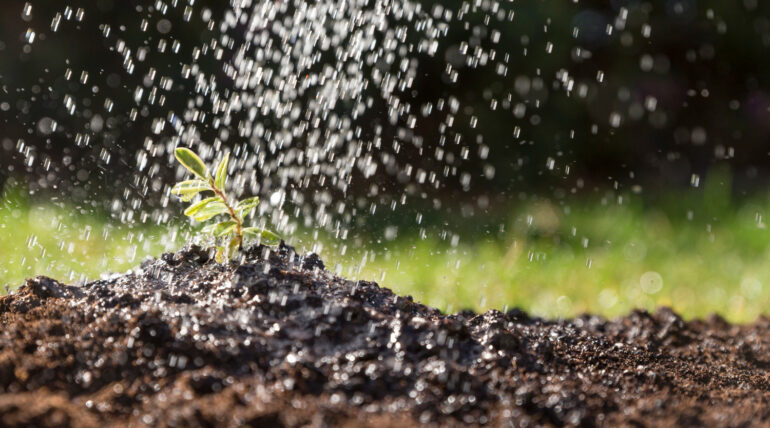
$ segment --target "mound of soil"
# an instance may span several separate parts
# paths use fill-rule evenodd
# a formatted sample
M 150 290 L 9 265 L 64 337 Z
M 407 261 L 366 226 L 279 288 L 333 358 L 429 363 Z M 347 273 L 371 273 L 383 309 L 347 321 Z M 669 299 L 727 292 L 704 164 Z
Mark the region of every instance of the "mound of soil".
M 196 246 L 146 262 L 133 272 L 74 288 L 45 277 L 33 278 L 14 294 L 0 298 L 0 425 L 5 426 L 298 426 L 338 426 L 491 425 L 760 426 L 770 423 L 770 323 L 764 318 L 749 326 L 731 326 L 718 317 L 688 323 L 666 308 L 653 315 L 640 310 L 614 322 L 591 316 L 557 322 L 533 318 L 520 311 L 445 314 L 367 281 L 352 282 L 329 273 L 316 255 L 300 256 L 284 244 L 278 248 L 256 247 L 247 250 L 243 261 L 226 266 L 213 262 L 211 253 Z

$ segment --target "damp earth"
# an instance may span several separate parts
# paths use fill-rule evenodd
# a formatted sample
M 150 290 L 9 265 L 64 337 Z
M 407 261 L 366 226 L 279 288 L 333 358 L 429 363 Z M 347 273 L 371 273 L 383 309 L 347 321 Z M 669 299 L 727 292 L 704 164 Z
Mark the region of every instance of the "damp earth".
M 763 317 L 749 325 L 732 325 L 717 317 L 687 322 L 665 307 L 654 313 L 636 311 L 612 321 L 591 315 L 558 322 L 535 318 L 521 311 L 446 314 L 368 281 L 349 281 L 328 271 L 319 256 L 298 254 L 284 243 L 279 247 L 254 246 L 244 251 L 241 259 L 225 265 L 214 262 L 211 251 L 194 245 L 146 262 L 131 272 L 73 287 L 45 277 L 30 279 L 19 290 L 0 299 L 0 426 L 25 426 L 478 426 L 758 426 L 768 422 L 770 319 Z

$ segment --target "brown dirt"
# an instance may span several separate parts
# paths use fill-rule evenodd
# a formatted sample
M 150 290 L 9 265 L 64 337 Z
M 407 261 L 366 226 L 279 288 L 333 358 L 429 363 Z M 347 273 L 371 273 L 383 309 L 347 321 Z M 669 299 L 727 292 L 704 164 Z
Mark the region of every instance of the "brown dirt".
M 532 318 L 521 311 L 445 314 L 371 283 L 347 281 L 328 272 L 316 256 L 298 257 L 290 247 L 252 247 L 241 262 L 225 266 L 212 262 L 210 252 L 194 247 L 147 262 L 133 272 L 73 288 L 44 277 L 29 280 L 19 291 L 0 300 L 0 426 L 352 426 L 474 425 L 511 426 L 770 426 L 770 322 L 766 317 L 749 326 L 732 326 L 718 317 L 688 323 L 666 308 L 652 314 L 640 310 L 613 322 L 591 316 L 556 322 Z

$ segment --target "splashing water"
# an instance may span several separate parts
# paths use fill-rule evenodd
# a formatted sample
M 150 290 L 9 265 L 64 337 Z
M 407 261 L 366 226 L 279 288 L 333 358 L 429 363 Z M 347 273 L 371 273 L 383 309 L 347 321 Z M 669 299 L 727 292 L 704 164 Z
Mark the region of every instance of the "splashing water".
M 515 16 L 491 3 L 455 11 L 436 5 L 430 7 L 410 2 L 271 2 L 233 1 L 226 9 L 215 11 L 193 3 L 156 1 L 132 10 L 139 22 L 101 23 L 95 26 L 112 64 L 120 60 L 120 69 L 81 70 L 68 57 L 63 75 L 53 79 L 71 91 L 54 91 L 47 102 L 58 112 L 69 116 L 74 125 L 64 130 L 50 117 L 30 118 L 41 137 L 60 132 L 62 138 L 95 155 L 96 171 L 85 167 L 92 160 L 83 155 L 78 166 L 69 155 L 62 158 L 60 169 L 76 169 L 75 178 L 94 187 L 92 174 L 117 162 L 133 171 L 127 187 L 106 207 L 126 222 L 164 222 L 169 218 L 168 169 L 173 148 L 180 145 L 195 147 L 208 161 L 220 150 L 233 150 L 234 192 L 266 196 L 258 214 L 290 236 L 298 228 L 326 230 L 344 241 L 353 223 L 380 210 L 395 210 L 411 199 L 429 199 L 429 193 L 453 179 L 464 191 L 470 190 L 472 173 L 461 166 L 476 151 L 483 162 L 489 151 L 480 134 L 467 135 L 479 126 L 479 118 L 453 94 L 421 94 L 432 75 L 420 70 L 421 59 L 444 55 L 449 58 L 440 78 L 450 84 L 458 84 L 459 68 L 504 67 L 494 50 L 481 47 L 481 38 L 498 44 L 501 32 L 472 27 L 473 40 L 442 48 L 450 26 L 457 22 L 469 27 L 465 15 L 493 12 L 504 23 Z M 85 7 L 66 6 L 52 16 L 50 39 L 69 26 L 85 34 L 80 23 L 99 19 L 97 9 L 90 15 Z M 174 37 L 175 30 L 198 18 L 206 30 L 200 43 L 184 44 Z M 145 129 L 144 139 L 127 160 L 120 132 L 131 126 Z M 15 145 L 30 167 L 39 161 L 40 148 L 21 139 Z M 25 50 L 34 49 L 35 29 L 27 30 Z M 55 171 L 57 161 L 42 153 L 42 162 Z M 484 163 L 482 177 L 493 178 L 494 166 Z M 27 4 L 22 15 L 31 20 L 33 7 Z M 139 36 L 127 37 L 138 26 Z M 434 197 L 433 206 L 442 204 Z
M 758 47 L 770 44 L 769 30 L 753 2 L 743 2 L 749 16 L 757 16 L 753 29 L 736 28 L 734 10 L 714 2 L 671 1 L 660 7 L 644 2 L 614 2 L 603 8 L 584 2 L 505 2 L 489 0 L 440 2 L 366 0 L 344 1 L 159 0 L 135 2 L 71 0 L 54 6 L 37 0 L 18 5 L 11 24 L 0 30 L 0 54 L 19 61 L 0 61 L 0 120 L 8 127 L 0 139 L 0 170 L 4 175 L 34 177 L 28 184 L 32 194 L 57 195 L 57 201 L 74 201 L 84 214 L 106 210 L 130 229 L 137 224 L 168 226 L 167 249 L 192 236 L 189 228 L 175 226 L 180 209 L 168 190 L 185 172 L 174 167 L 173 148 L 191 146 L 210 164 L 221 151 L 231 151 L 232 192 L 239 197 L 258 195 L 264 200 L 251 222 L 273 228 L 308 250 L 357 256 L 352 276 L 378 257 L 389 258 L 387 244 L 397 239 L 436 241 L 455 249 L 466 239 L 507 236 L 510 220 L 478 220 L 544 194 L 553 201 L 535 206 L 512 226 L 554 237 L 570 207 L 564 201 L 569 195 L 592 192 L 623 206 L 625 189 L 639 195 L 643 184 L 675 182 L 698 191 L 704 169 L 715 159 L 750 163 L 761 149 L 735 150 L 740 141 L 765 138 L 768 80 L 753 77 L 741 90 L 723 89 L 726 106 L 712 101 L 733 62 L 726 39 L 727 27 Z M 581 250 L 600 245 L 574 229 L 562 238 Z M 546 254 L 527 248 L 529 263 L 545 261 Z M 580 263 L 596 271 L 597 259 L 587 255 Z M 673 30 L 708 35 L 677 38 Z M 514 242 L 506 255 L 521 252 Z M 674 72 L 684 84 L 665 77 Z M 720 127 L 722 119 L 739 124 Z

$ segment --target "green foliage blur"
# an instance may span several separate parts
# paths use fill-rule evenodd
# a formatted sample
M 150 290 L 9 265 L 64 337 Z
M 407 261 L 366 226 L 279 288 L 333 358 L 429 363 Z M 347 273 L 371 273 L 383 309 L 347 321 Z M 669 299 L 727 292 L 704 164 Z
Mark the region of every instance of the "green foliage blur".
M 730 203 L 729 174 L 715 173 L 700 192 L 671 193 L 648 205 L 639 197 L 610 195 L 594 200 L 579 199 L 563 206 L 546 199 L 538 199 L 482 217 L 465 229 L 454 229 L 460 238 L 414 240 L 409 230 L 376 232 L 349 240 L 320 236 L 316 242 L 311 231 L 299 231 L 291 243 L 301 251 L 319 251 L 329 269 L 353 279 L 374 280 L 385 286 L 446 311 L 523 308 L 535 314 L 550 317 L 568 317 L 587 312 L 613 317 L 637 308 L 653 310 L 660 305 L 670 306 L 688 318 L 717 313 L 734 322 L 747 322 L 766 312 L 770 301 L 770 233 L 765 222 L 770 209 L 770 195 L 757 196 Z M 21 194 L 4 196 L 0 209 L 0 282 L 14 288 L 27 277 L 43 273 L 70 282 L 94 279 L 107 272 L 121 272 L 136 266 L 146 257 L 156 257 L 162 252 L 177 249 L 190 238 L 190 230 L 182 226 L 132 228 L 120 225 L 88 207 L 78 207 L 63 203 L 32 204 Z M 443 224 L 442 219 L 426 219 L 427 223 Z
M 25 279 L 39 275 L 47 275 L 69 283 L 81 282 L 87 279 L 99 279 L 102 274 L 126 271 L 137 266 L 148 255 L 159 255 L 163 252 L 179 248 L 183 239 L 177 235 L 178 228 L 172 225 L 166 227 L 145 225 L 138 227 L 123 225 L 107 216 L 103 211 L 90 205 L 75 205 L 67 201 L 55 200 L 46 203 L 34 202 L 21 186 L 7 186 L 0 196 L 0 286 L 14 288 L 22 284 Z

